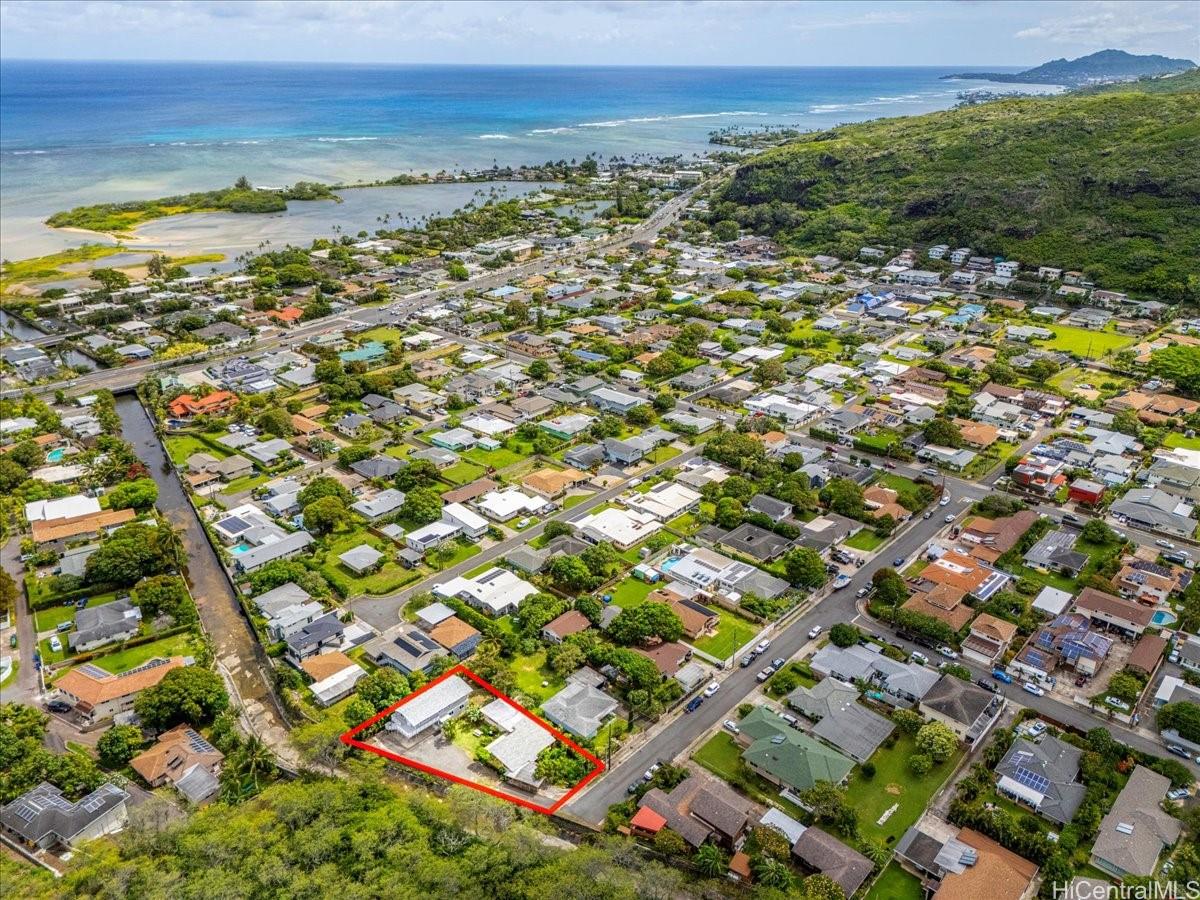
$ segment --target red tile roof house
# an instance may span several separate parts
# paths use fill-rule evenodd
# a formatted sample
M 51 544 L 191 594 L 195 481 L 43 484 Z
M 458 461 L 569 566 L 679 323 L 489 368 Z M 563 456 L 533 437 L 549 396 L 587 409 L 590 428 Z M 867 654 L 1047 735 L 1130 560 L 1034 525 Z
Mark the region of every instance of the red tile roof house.
M 303 315 L 303 311 L 295 306 L 286 306 L 279 310 L 273 310 L 267 311 L 267 316 L 282 324 L 290 326 L 294 325 L 300 321 Z
M 225 412 L 232 408 L 238 401 L 237 395 L 229 391 L 215 391 L 201 398 L 194 397 L 190 394 L 183 394 L 177 397 L 168 404 L 167 410 L 173 418 L 189 418 L 200 415 L 213 415 Z

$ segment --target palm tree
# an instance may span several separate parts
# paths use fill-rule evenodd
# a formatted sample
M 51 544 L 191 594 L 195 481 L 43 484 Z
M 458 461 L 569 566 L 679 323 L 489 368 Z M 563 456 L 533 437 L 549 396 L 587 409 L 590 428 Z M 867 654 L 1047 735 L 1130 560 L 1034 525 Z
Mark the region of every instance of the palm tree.
M 790 871 L 784 862 L 770 857 L 763 857 L 752 867 L 756 881 L 765 886 L 774 887 L 785 889 L 790 886 L 792 880 Z
M 251 736 L 235 755 L 234 760 L 234 766 L 235 770 L 242 781 L 250 780 L 256 792 L 259 787 L 259 778 L 274 769 L 274 760 L 271 751 L 257 736 Z
M 887 862 L 891 856 L 891 850 L 878 840 L 865 840 L 863 844 L 864 853 L 878 868 L 882 868 Z
M 727 861 L 724 854 L 717 845 L 707 843 L 699 847 L 695 854 L 694 860 L 697 867 L 703 874 L 714 877 L 722 875 L 727 871 Z

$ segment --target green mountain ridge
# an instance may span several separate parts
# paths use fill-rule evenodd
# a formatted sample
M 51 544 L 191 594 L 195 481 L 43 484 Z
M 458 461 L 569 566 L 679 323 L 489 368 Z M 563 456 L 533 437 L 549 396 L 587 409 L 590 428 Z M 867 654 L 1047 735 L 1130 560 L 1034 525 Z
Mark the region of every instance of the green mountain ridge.
M 787 248 L 801 254 L 832 253 L 852 259 L 863 245 L 907 246 L 947 242 L 1022 261 L 1025 266 L 1051 265 L 1085 271 L 1098 285 L 1170 301 L 1200 298 L 1200 75 L 1195 72 L 1153 82 L 1153 92 L 1130 85 L 1123 90 L 1004 100 L 913 117 L 883 119 L 810 134 L 749 159 L 714 197 L 711 221 L 734 219 L 743 227 L 773 236 Z
M 1060 58 L 1018 73 L 960 73 L 942 77 L 949 79 L 976 79 L 1010 83 L 1080 85 L 1098 81 L 1128 81 L 1143 77 L 1176 73 L 1196 67 L 1196 63 L 1186 59 L 1174 59 L 1159 55 L 1135 55 L 1121 50 L 1107 49 L 1072 60 Z

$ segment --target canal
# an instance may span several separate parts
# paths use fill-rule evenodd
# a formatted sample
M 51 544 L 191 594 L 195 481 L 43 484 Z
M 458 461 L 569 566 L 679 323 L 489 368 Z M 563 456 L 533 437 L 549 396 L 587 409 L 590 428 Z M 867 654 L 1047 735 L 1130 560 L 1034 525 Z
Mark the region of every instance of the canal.
M 34 341 L 47 336 L 50 332 L 39 329 L 20 317 L 11 315 L 0 309 L 0 330 L 21 341 Z M 73 368 L 81 368 L 86 371 L 95 371 L 101 367 L 96 361 L 74 349 L 66 347 L 51 347 L 46 350 L 48 355 L 58 358 L 62 365 Z
M 286 727 L 267 681 L 267 658 L 242 611 L 240 603 L 155 430 L 152 419 L 135 394 L 125 393 L 116 397 L 116 410 L 121 421 L 123 437 L 132 445 L 135 454 L 148 468 L 158 487 L 157 509 L 180 534 L 188 559 L 186 576 L 197 605 L 203 627 L 213 642 L 216 660 L 237 689 L 234 703 L 240 703 L 249 728 L 289 764 L 293 760 Z

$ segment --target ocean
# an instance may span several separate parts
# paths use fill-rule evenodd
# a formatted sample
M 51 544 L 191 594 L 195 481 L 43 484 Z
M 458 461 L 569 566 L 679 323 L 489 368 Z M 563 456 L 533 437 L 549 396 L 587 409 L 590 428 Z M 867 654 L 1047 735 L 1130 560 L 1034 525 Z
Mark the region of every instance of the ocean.
M 186 63 L 55 62 L 0 60 L 0 250 L 5 258 L 21 258 L 80 243 L 84 236 L 45 228 L 41 221 L 55 211 L 96 202 L 151 198 L 227 185 L 243 174 L 257 184 L 280 185 L 302 180 L 341 182 L 382 179 L 398 174 L 582 158 L 590 153 L 603 159 L 671 155 L 692 158 L 710 149 L 709 132 L 729 126 L 785 125 L 809 129 L 877 117 L 920 113 L 952 106 L 959 90 L 989 88 L 988 82 L 941 81 L 938 77 L 963 68 L 516 67 Z

